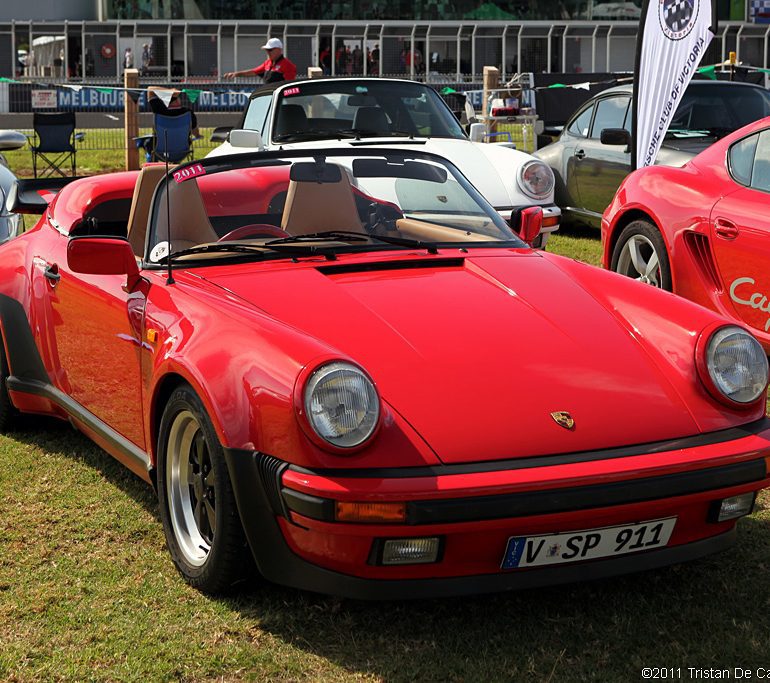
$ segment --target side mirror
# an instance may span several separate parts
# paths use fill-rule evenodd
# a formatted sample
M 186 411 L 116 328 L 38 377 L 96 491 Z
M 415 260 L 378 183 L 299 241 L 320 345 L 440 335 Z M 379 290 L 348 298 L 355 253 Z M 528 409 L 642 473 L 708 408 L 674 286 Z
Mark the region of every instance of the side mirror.
M 27 137 L 18 131 L 10 130 L 0 130 L 0 151 L 9 151 L 19 149 L 27 143 Z
M 239 148 L 243 148 L 260 151 L 264 151 L 264 145 L 260 133 L 254 130 L 238 129 L 232 129 L 229 135 L 229 141 L 232 147 Z
M 471 142 L 483 142 L 484 140 L 486 129 L 485 125 L 482 123 L 472 123 L 470 126 L 469 135 Z
M 520 224 L 518 234 L 522 240 L 531 245 L 540 233 L 543 223 L 543 215 L 542 208 L 538 206 L 536 207 L 529 207 L 522 210 L 520 216 Z
M 211 142 L 223 142 L 227 141 L 229 133 L 231 132 L 232 128 L 231 126 L 222 126 L 220 127 L 216 127 L 212 133 L 210 139 Z
M 620 145 L 629 146 L 631 139 L 630 134 L 627 130 L 620 128 L 606 128 L 601 131 L 600 142 L 607 145 Z
M 129 292 L 140 278 L 138 265 L 130 244 L 126 239 L 114 237 L 100 237 L 85 236 L 70 238 L 67 247 L 67 263 L 70 270 L 77 273 L 100 275 L 127 275 L 127 280 L 126 288 Z

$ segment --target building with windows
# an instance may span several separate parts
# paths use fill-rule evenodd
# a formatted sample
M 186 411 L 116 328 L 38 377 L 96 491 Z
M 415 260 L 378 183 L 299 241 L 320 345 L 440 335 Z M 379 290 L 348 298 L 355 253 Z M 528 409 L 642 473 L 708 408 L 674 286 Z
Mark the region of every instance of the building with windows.
M 226 20 L 320 20 L 327 21 L 354 20 L 486 21 L 543 21 L 547 20 L 572 21 L 638 21 L 641 10 L 641 0 L 623 0 L 616 2 L 601 0 L 390 0 L 334 0 L 328 3 L 317 0 L 103 0 L 102 11 L 105 19 L 203 19 Z M 749 19 L 747 12 L 754 8 L 743 0 L 718 0 L 717 10 L 721 20 L 744 21 Z
M 119 80 L 129 60 L 145 80 L 216 82 L 224 72 L 252 67 L 265 59 L 260 46 L 272 35 L 283 39 L 285 51 L 302 73 L 310 66 L 322 66 L 327 73 L 338 75 L 374 74 L 404 76 L 439 83 L 478 82 L 484 65 L 498 66 L 504 78 L 518 72 L 575 74 L 632 71 L 641 0 L 388 0 L 90 0 L 3 0 L 0 4 L 0 76 L 24 79 Z M 770 31 L 770 0 L 717 0 L 719 32 L 703 63 L 721 62 L 732 50 L 744 61 L 767 68 Z

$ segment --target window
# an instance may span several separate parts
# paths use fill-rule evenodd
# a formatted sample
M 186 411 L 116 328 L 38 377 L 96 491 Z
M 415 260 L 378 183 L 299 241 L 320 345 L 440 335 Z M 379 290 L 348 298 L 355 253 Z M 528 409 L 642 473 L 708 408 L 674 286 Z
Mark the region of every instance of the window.
M 380 136 L 403 137 L 411 135 L 465 139 L 465 133 L 452 112 L 433 89 L 422 85 L 404 82 L 399 83 L 370 81 L 363 83 L 320 80 L 282 89 L 278 95 L 273 136 L 274 141 L 288 141 L 287 136 L 300 136 L 303 140 L 333 138 L 335 133 L 341 132 L 366 136 Z
M 592 129 L 591 137 L 599 140 L 602 130 L 610 128 L 618 129 L 623 128 L 627 110 L 630 102 L 630 98 L 626 96 L 621 97 L 608 97 L 599 100 L 596 106 L 596 113 Z
M 593 105 L 588 107 L 576 116 L 568 126 L 568 132 L 572 134 L 584 137 L 588 136 L 589 129 L 594 107 Z
M 670 130 L 699 130 L 721 137 L 741 127 L 770 114 L 770 93 L 764 89 L 743 84 L 742 83 L 697 83 L 688 87 L 674 116 L 670 125 Z
M 264 95 L 254 98 L 249 104 L 243 126 L 246 129 L 255 130 L 264 136 L 264 128 L 271 101 L 271 95 Z
M 757 140 L 754 155 L 754 160 L 751 178 L 751 187 L 766 192 L 770 192 L 770 130 L 764 130 L 756 136 Z
M 634 109 L 631 102 L 629 102 L 629 106 L 626 113 L 623 126 L 625 130 L 632 134 L 632 130 L 634 114 Z
M 750 185 L 758 136 L 759 135 L 755 134 L 738 142 L 731 146 L 728 155 L 728 165 L 731 174 L 736 181 L 744 185 Z

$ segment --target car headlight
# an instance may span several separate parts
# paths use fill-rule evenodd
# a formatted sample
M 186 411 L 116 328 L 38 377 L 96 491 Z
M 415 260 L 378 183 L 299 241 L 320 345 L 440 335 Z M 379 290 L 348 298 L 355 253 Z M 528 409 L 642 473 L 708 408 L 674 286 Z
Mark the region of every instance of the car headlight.
M 309 378 L 304 388 L 303 405 L 308 422 L 317 435 L 327 442 L 339 448 L 351 448 L 361 445 L 373 434 L 378 424 L 380 413 L 380 404 L 379 397 L 373 383 L 363 371 L 350 363 L 335 361 L 323 365 L 316 369 Z
M 544 199 L 551 193 L 554 187 L 554 176 L 550 167 L 541 161 L 533 159 L 527 162 L 520 167 L 517 179 L 520 188 L 527 196 L 537 199 Z
M 719 328 L 710 335 L 705 351 L 705 365 L 710 382 L 705 382 L 713 392 L 717 391 L 716 398 L 725 398 L 734 403 L 746 405 L 756 401 L 766 392 L 768 381 L 768 363 L 766 354 L 759 343 L 751 334 L 736 326 L 725 326 Z

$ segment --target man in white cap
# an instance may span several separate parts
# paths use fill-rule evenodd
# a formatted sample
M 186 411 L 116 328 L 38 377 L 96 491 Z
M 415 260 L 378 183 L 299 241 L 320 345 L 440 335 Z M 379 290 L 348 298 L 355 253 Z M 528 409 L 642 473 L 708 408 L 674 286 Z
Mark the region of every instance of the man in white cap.
M 225 73 L 223 78 L 228 79 L 243 76 L 257 75 L 262 76 L 264 82 L 269 83 L 287 80 L 295 80 L 297 73 L 297 68 L 288 58 L 283 55 L 283 44 L 281 40 L 277 38 L 270 38 L 262 47 L 267 53 L 268 57 L 265 62 L 255 68 Z

